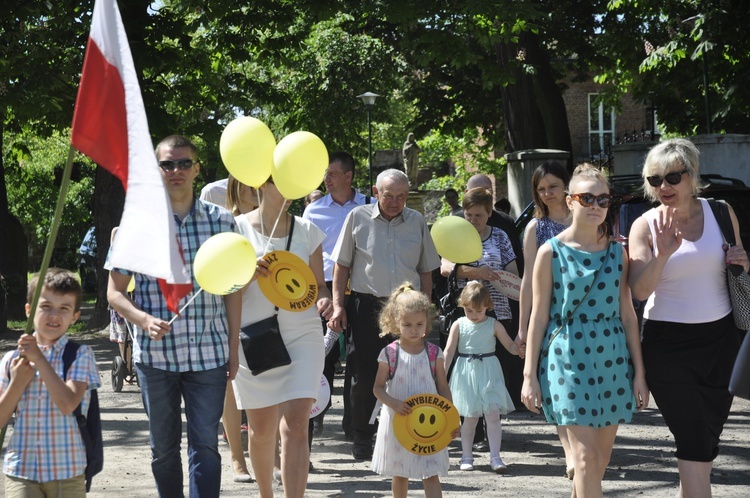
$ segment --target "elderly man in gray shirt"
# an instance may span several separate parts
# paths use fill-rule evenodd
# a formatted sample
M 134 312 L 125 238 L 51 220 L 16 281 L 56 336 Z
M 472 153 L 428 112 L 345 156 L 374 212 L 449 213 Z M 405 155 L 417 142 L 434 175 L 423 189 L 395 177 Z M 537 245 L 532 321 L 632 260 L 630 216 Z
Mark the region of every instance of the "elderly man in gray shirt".
M 391 169 L 379 173 L 374 191 L 379 202 L 354 208 L 347 217 L 332 255 L 335 262 L 333 282 L 334 314 L 329 323 L 332 329 L 339 330 L 351 326 L 347 347 L 347 375 L 352 375 L 350 396 L 354 434 L 353 457 L 359 460 L 369 460 L 372 456 L 372 439 L 377 427 L 369 423 L 376 401 L 373 391 L 374 382 L 378 367 L 377 358 L 381 349 L 387 345 L 387 340 L 379 337 L 378 315 L 385 300 L 395 288 L 406 281 L 430 295 L 432 285 L 432 271 L 440 266 L 440 261 L 424 218 L 419 212 L 405 207 L 409 188 L 408 178 L 401 170 Z M 348 281 L 351 292 L 348 305 L 344 308 L 344 297 Z

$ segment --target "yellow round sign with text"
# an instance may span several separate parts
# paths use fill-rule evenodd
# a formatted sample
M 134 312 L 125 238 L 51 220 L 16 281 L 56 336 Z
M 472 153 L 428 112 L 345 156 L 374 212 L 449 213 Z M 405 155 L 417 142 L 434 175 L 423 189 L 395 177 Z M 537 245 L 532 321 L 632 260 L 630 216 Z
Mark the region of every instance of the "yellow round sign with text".
M 279 250 L 268 253 L 262 258 L 268 262 L 269 277 L 258 278 L 258 285 L 265 296 L 275 305 L 284 310 L 296 312 L 307 310 L 316 303 L 318 294 L 317 282 L 311 269 L 301 258 L 288 251 Z
M 393 429 L 397 439 L 402 446 L 411 452 L 420 455 L 431 455 L 444 449 L 453 438 L 452 433 L 460 424 L 459 414 L 452 402 L 445 398 L 436 394 L 420 394 L 411 397 L 404 401 L 411 407 L 411 414 L 404 416 L 395 413 L 393 421 Z

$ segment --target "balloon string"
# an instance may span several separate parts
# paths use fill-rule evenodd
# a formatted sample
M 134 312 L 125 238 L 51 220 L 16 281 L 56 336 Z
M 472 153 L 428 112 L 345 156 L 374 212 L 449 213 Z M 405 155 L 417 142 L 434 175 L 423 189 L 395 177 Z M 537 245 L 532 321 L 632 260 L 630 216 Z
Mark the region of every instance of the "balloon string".
M 174 315 L 172 319 L 168 322 L 168 325 L 171 325 L 180 315 L 196 298 L 203 290 L 203 288 L 199 288 L 199 290 L 193 294 L 193 295 L 183 307 L 179 310 L 178 314 Z
M 274 234 L 279 222 L 282 215 L 285 211 L 282 204 L 282 208 L 279 212 L 276 219 L 263 252 L 264 255 L 268 253 L 268 249 L 271 245 L 271 240 Z M 264 228 L 262 216 L 262 211 L 260 211 L 260 221 L 262 232 L 264 231 L 263 226 Z M 261 234 L 265 236 L 264 232 Z M 260 201 L 260 195 L 259 198 Z

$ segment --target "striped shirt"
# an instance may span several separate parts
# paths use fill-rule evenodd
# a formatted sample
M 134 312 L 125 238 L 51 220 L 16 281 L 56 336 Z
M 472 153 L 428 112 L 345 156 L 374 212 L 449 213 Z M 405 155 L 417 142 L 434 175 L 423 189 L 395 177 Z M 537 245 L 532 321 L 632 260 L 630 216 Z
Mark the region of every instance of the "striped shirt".
M 141 328 L 136 327 L 136 339 L 134 343 L 134 361 L 158 369 L 175 372 L 202 371 L 216 368 L 228 363 L 228 329 L 222 296 L 201 292 L 171 325 L 171 330 L 159 341 L 152 340 Z M 229 211 L 216 205 L 196 199 L 192 211 L 182 220 L 174 215 L 178 238 L 188 271 L 192 275 L 195 256 L 202 243 L 215 234 L 236 231 L 234 218 Z M 145 312 L 168 322 L 172 317 L 156 278 L 135 273 L 135 300 Z M 188 294 L 178 305 L 180 309 L 194 294 Z M 129 276 L 133 273 L 119 268 L 114 270 Z M 194 293 L 200 289 L 193 278 Z
M 4 460 L 3 472 L 7 475 L 40 483 L 67 479 L 83 474 L 86 467 L 86 453 L 75 416 L 63 414 L 52 399 L 38 372 L 23 393 L 15 413 L 16 420 Z M 88 384 L 90 390 L 101 386 L 92 347 L 81 344 L 77 352 L 76 358 L 69 369 L 67 379 Z M 63 352 L 68 341 L 67 335 L 62 335 L 54 345 L 39 347 L 56 373 L 63 379 Z M 0 362 L 0 392 L 4 392 L 9 384 L 10 361 L 14 355 L 12 350 L 6 354 Z M 82 413 L 87 413 L 91 394 L 87 391 L 83 398 Z

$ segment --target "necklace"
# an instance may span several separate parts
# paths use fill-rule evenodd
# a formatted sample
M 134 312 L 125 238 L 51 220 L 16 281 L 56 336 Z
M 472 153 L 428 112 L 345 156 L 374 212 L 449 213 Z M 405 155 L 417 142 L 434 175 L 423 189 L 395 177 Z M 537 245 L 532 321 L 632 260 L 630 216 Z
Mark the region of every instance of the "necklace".
M 266 237 L 265 231 L 265 227 L 260 211 L 259 214 L 259 222 L 261 229 L 261 234 L 263 238 L 267 238 L 267 248 L 270 248 L 272 252 L 276 249 L 273 244 L 273 235 L 280 226 L 281 221 L 280 217 L 277 221 L 273 222 L 275 226 L 271 228 L 271 233 Z M 288 213 L 283 213 L 284 216 L 283 221 L 284 227 L 286 226 L 288 217 Z M 288 235 L 281 237 L 276 238 L 283 239 L 287 239 Z

